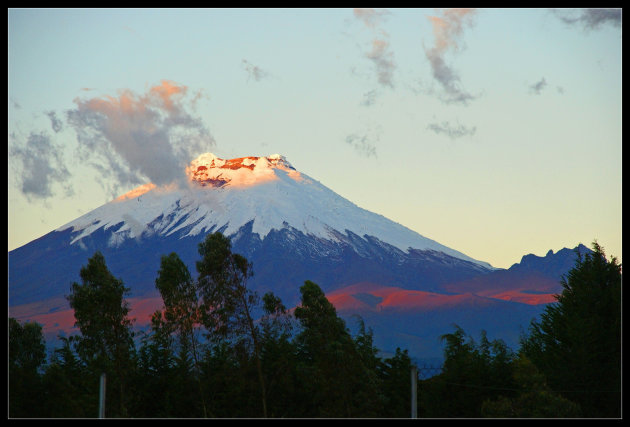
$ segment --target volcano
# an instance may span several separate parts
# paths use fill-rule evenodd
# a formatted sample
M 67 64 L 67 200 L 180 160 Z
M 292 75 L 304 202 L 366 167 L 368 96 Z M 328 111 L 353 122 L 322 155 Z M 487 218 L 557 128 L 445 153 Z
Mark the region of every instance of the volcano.
M 439 342 L 413 346 L 431 331 L 437 336 L 449 331 L 440 329 L 431 321 L 440 318 L 439 328 L 450 317 L 465 329 L 467 325 L 492 331 L 492 323 L 501 324 L 501 329 L 521 327 L 538 314 L 558 288 L 549 287 L 549 277 L 543 274 L 544 290 L 538 293 L 536 283 L 528 282 L 527 289 L 494 289 L 494 293 L 484 288 L 483 279 L 498 271 L 489 264 L 447 247 L 387 218 L 361 208 L 297 169 L 281 154 L 224 159 L 207 152 L 186 166 L 184 183 L 163 187 L 145 184 L 9 253 L 9 308 L 11 317 L 42 323 L 47 337 L 72 333 L 73 315 L 65 299 L 73 282 L 80 282 L 79 270 L 97 250 L 103 254 L 112 273 L 131 289 L 130 302 L 137 325 L 148 325 L 152 310 L 160 307 L 161 300 L 155 286 L 161 256 L 175 251 L 194 273 L 199 256 L 197 247 L 208 233 L 219 231 L 231 239 L 232 249 L 252 262 L 254 274 L 248 285 L 260 294 L 271 290 L 289 307 L 299 304 L 299 289 L 306 279 L 317 283 L 349 321 L 356 314 L 366 317 L 379 329 L 374 343 L 386 346 L 383 351 L 393 351 L 396 347 L 411 348 L 439 357 Z M 417 325 L 420 318 L 423 332 L 393 333 L 405 324 Z M 473 293 L 464 285 L 476 280 Z

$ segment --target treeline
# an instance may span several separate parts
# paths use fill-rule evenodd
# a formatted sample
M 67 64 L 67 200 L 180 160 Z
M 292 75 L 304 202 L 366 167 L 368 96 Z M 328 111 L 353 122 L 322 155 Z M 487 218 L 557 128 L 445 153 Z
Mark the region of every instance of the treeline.
M 232 252 L 229 239 L 216 232 L 199 244 L 196 281 L 175 252 L 163 257 L 155 282 L 165 304 L 153 314 L 149 331 L 134 332 L 126 298 L 131 290 L 111 274 L 101 253 L 97 252 L 80 271 L 81 283 L 73 283 L 67 299 L 74 311 L 79 334 L 61 339 L 48 361 L 41 325 L 9 320 L 9 418 L 94 418 L 99 414 L 99 377 L 106 373 L 105 417 L 125 418 L 409 418 L 411 414 L 411 360 L 406 350 L 397 349 L 392 357 L 382 358 L 363 322 L 353 336 L 317 284 L 307 280 L 301 288 L 301 304 L 291 313 L 272 292 L 260 297 L 246 286 L 253 267 L 243 256 Z M 483 330 L 478 343 L 458 327 L 443 336 L 445 361 L 440 374 L 418 382 L 417 411 L 419 417 L 441 418 L 454 417 L 621 417 L 621 267 L 614 258 L 608 262 L 602 249 L 594 242 L 594 253 L 579 257 L 575 267 L 562 279 L 563 291 L 556 304 L 549 305 L 539 321 L 533 321 L 515 353 L 500 340 L 489 341 Z

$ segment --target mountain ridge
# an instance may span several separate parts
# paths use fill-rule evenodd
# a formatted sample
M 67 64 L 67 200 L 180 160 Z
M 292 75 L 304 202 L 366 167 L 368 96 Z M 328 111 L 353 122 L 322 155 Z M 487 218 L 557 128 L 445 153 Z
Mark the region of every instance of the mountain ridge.
M 187 188 L 141 186 L 131 191 L 133 197 L 122 196 L 56 229 L 59 232 L 71 227 L 77 233 L 70 244 L 78 242 L 84 237 L 101 228 L 107 229 L 118 226 L 111 237 L 113 245 L 130 238 L 141 238 L 143 234 L 159 233 L 169 235 L 186 228 L 186 236 L 206 232 L 214 226 L 221 228 L 225 226 L 225 234 L 231 235 L 253 219 L 252 232 L 263 238 L 272 230 L 281 230 L 287 224 L 309 235 L 335 240 L 349 232 L 361 236 L 370 235 L 403 251 L 414 249 L 434 249 L 465 260 L 474 262 L 486 268 L 493 268 L 489 263 L 476 260 L 460 252 L 447 247 L 383 216 L 361 208 L 304 174 L 299 172 L 281 155 L 265 157 L 249 157 L 227 160 L 206 153 L 192 161 L 188 169 L 191 179 Z M 216 180 L 222 177 L 226 183 L 217 187 L 203 185 L 208 179 Z M 223 168 L 231 162 L 235 165 L 246 163 L 255 167 Z M 209 173 L 201 178 L 194 176 L 201 166 Z M 248 163 L 241 159 L 254 159 Z
M 545 258 L 525 256 L 508 270 L 498 269 L 438 243 L 384 217 L 361 208 L 296 169 L 281 155 L 223 159 L 208 153 L 192 162 L 188 170 L 191 179 L 186 187 L 143 185 L 21 247 L 9 252 L 9 310 L 21 319 L 41 321 L 48 336 L 67 329 L 73 317 L 64 297 L 70 292 L 71 283 L 80 281 L 79 272 L 96 250 L 102 253 L 112 274 L 132 290 L 130 296 L 139 324 L 148 325 L 152 308 L 159 308 L 160 298 L 155 286 L 161 256 L 175 251 L 193 273 L 199 256 L 197 246 L 208 233 L 221 232 L 231 239 L 233 251 L 246 257 L 253 265 L 254 274 L 248 285 L 260 295 L 271 290 L 290 308 L 300 303 L 299 287 L 307 280 L 315 281 L 339 307 L 339 313 L 349 320 L 356 314 L 366 316 L 380 335 L 375 341 L 391 351 L 397 346 L 425 351 L 439 358 L 439 341 L 434 336 L 455 321 L 464 322 L 461 326 L 514 332 L 552 300 L 552 291 L 557 290 L 557 274 L 568 265 L 567 252 L 548 253 L 547 257 L 558 258 L 555 263 Z M 430 337 L 433 344 L 418 346 L 418 337 Z M 374 289 L 351 287 L 360 283 L 373 283 Z

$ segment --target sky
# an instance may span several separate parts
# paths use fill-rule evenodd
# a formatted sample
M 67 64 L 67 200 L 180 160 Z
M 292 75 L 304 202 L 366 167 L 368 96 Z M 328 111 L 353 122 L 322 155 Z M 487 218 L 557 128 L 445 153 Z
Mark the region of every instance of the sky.
M 293 166 L 359 206 L 382 215 L 440 243 L 499 268 L 508 268 L 529 253 L 539 255 L 597 241 L 609 255 L 622 261 L 621 9 L 334 9 L 8 9 L 8 251 L 15 249 L 149 181 L 163 186 L 181 179 L 182 166 L 206 151 L 223 158 L 283 154 Z

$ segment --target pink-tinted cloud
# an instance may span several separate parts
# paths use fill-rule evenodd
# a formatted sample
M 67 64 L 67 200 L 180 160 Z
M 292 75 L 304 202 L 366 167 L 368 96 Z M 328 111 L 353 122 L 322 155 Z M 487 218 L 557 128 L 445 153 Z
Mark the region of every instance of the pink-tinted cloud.
M 109 96 L 86 99 L 75 98 L 76 108 L 67 112 L 67 120 L 77 133 L 79 144 L 79 158 L 93 166 L 106 178 L 111 178 L 109 188 L 112 196 L 116 196 L 121 186 L 142 184 L 148 180 L 159 186 L 185 181 L 185 166 L 200 153 L 207 151 L 214 145 L 214 140 L 200 119 L 191 113 L 198 98 L 196 93 L 192 101 L 188 98 L 189 92 L 187 87 L 164 79 L 160 84 L 152 87 L 144 94 L 139 95 L 127 89 L 121 90 L 117 96 Z
M 444 92 L 442 100 L 447 103 L 458 103 L 465 104 L 476 97 L 463 90 L 459 83 L 460 78 L 456 71 L 448 65 L 445 60 L 445 55 L 450 52 L 458 52 L 461 48 L 461 40 L 464 28 L 473 24 L 473 19 L 476 13 L 475 9 L 449 9 L 442 12 L 441 16 L 429 16 L 428 18 L 431 23 L 434 37 L 434 45 L 430 49 L 425 48 L 425 54 L 430 63 L 432 70 L 432 74 L 435 79 L 441 86 Z
M 163 80 L 160 85 L 153 86 L 150 90 L 148 96 L 152 97 L 156 97 L 161 100 L 164 107 L 167 111 L 172 112 L 175 110 L 175 102 L 179 103 L 178 104 L 177 108 L 180 108 L 181 97 L 186 94 L 188 88 L 185 86 L 180 86 L 168 80 Z
M 376 70 L 378 82 L 383 86 L 393 87 L 393 73 L 395 69 L 395 64 L 393 58 L 393 54 L 389 48 L 390 45 L 388 41 L 384 39 L 374 39 L 372 43 L 372 50 L 366 55 L 374 64 Z
M 370 8 L 355 8 L 353 11 L 355 17 L 360 20 L 368 27 L 373 29 L 378 27 L 383 21 L 385 16 L 389 14 L 389 12 L 385 10 L 377 10 Z
M 396 68 L 393 53 L 390 47 L 389 36 L 386 32 L 379 28 L 384 21 L 389 12 L 384 10 L 364 9 L 354 9 L 354 16 L 359 20 L 374 33 L 370 51 L 364 55 L 371 60 L 375 67 L 377 76 L 378 83 L 383 86 L 393 87 L 393 73 Z
M 462 8 L 457 9 L 448 9 L 443 12 L 441 16 L 429 16 L 428 18 L 431 23 L 435 40 L 435 49 L 441 52 L 448 50 L 458 50 L 461 36 L 465 25 L 472 25 L 472 19 L 476 13 L 476 9 Z

